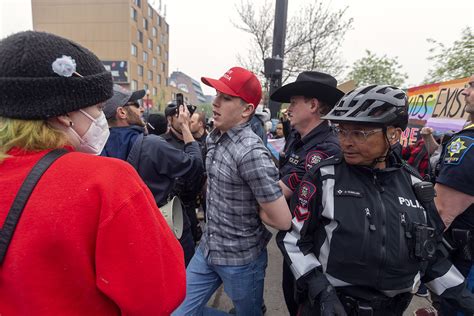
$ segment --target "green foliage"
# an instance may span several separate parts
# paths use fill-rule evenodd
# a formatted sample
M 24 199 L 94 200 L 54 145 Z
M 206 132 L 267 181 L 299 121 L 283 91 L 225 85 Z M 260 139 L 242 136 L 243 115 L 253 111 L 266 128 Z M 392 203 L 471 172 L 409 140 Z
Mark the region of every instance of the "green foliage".
M 443 44 L 433 39 L 428 39 L 428 42 L 434 45 L 430 50 L 431 56 L 427 58 L 435 63 L 434 67 L 429 72 L 427 78 L 425 78 L 425 83 L 430 83 L 439 82 L 468 77 L 474 74 L 474 33 L 470 27 L 466 27 L 462 32 L 461 40 L 456 40 L 451 47 L 447 47 Z
M 207 118 L 208 118 L 212 117 L 213 113 L 212 112 L 212 104 L 201 104 L 197 105 L 197 110 L 205 113 Z
M 399 87 L 403 85 L 405 81 L 408 77 L 407 74 L 401 71 L 402 66 L 398 62 L 397 58 L 390 58 L 385 55 L 380 57 L 376 55 L 368 50 L 366 50 L 366 56 L 363 57 L 355 62 L 348 76 L 348 80 L 353 80 L 356 82 L 356 86 L 361 86 L 373 84 L 387 84 Z

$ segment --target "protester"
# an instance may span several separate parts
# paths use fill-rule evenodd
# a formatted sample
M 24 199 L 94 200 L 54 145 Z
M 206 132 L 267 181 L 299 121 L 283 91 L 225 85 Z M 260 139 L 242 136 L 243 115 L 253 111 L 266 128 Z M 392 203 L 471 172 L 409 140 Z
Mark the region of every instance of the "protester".
M 314 71 L 306 71 L 299 74 L 295 82 L 283 86 L 274 92 L 270 98 L 276 102 L 290 103 L 287 113 L 293 130 L 290 135 L 280 156 L 279 164 L 280 168 L 280 184 L 286 198 L 289 199 L 299 184 L 305 173 L 322 160 L 340 153 L 340 149 L 337 137 L 330 127 L 327 121 L 320 119 L 331 110 L 339 99 L 343 96 L 343 92 L 337 89 L 337 82 L 335 78 L 327 74 Z M 291 316 L 298 314 L 298 306 L 294 299 L 295 280 L 289 266 L 283 260 L 283 274 L 282 283 L 285 301 Z
M 420 279 L 435 293 L 442 296 L 463 311 L 474 313 L 474 295 L 466 289 L 464 279 L 457 269 L 436 249 L 442 246 L 440 238 L 444 228 L 433 201 L 435 193 L 431 182 L 423 182 L 416 171 L 391 152 L 391 145 L 398 141 L 408 122 L 408 101 L 404 91 L 395 87 L 383 85 L 373 85 L 358 88 L 346 94 L 325 118 L 335 123 L 343 155 L 333 157 L 321 162 L 305 175 L 291 201 L 291 209 L 294 215 L 291 232 L 280 232 L 276 240 L 297 281 L 299 306 L 299 315 L 402 315 L 412 298 Z
M 159 136 L 167 132 L 168 128 L 167 123 L 167 121 L 165 117 L 162 113 L 153 113 L 149 115 L 147 125 L 146 127 L 149 134 L 153 134 Z
M 284 137 L 283 128 L 283 123 L 279 122 L 280 123 L 277 123 L 275 130 L 275 138 L 282 138 Z
M 144 135 L 144 128 L 145 124 L 141 117 L 143 109 L 137 101 L 145 96 L 145 90 L 132 92 L 118 85 L 114 85 L 113 96 L 105 103 L 104 110 L 110 130 L 110 136 L 101 155 L 128 161 L 138 172 L 155 197 L 155 203 L 160 207 L 166 204 L 174 196 L 172 191 L 175 185 L 176 179 L 180 177 L 187 177 L 191 178 L 198 177 L 203 171 L 203 165 L 201 153 L 198 145 L 194 140 L 189 129 L 189 113 L 184 106 L 180 111 L 180 117 L 177 124 L 181 125 L 186 145 L 184 150 L 176 149 L 161 137 L 154 135 Z M 194 244 L 190 228 L 190 222 L 185 212 L 183 219 L 183 233 L 179 240 L 184 252 L 186 266 L 194 254 Z
M 173 315 L 199 315 L 210 310 L 205 305 L 216 289 L 224 282 L 224 290 L 233 302 L 237 315 L 261 315 L 265 271 L 267 263 L 267 253 L 266 246 L 272 234 L 266 229 L 262 222 L 279 229 L 285 230 L 290 228 L 291 216 L 278 183 L 278 172 L 273 164 L 269 153 L 256 134 L 252 132 L 249 122 L 261 98 L 261 86 L 256 76 L 248 70 L 234 66 L 219 79 L 201 78 L 204 83 L 216 89 L 217 95 L 213 102 L 214 129 L 207 138 L 207 146 L 206 169 L 208 173 L 207 204 L 207 222 L 201 242 L 187 269 L 187 296 L 183 303 Z
M 0 96 L 0 215 L 2 228 L 0 235 L 0 314 L 8 315 L 169 315 L 184 298 L 185 275 L 182 251 L 147 188 L 130 165 L 118 160 L 94 156 L 101 151 L 109 135 L 106 120 L 102 110 L 103 104 L 112 94 L 112 78 L 95 55 L 78 44 L 52 34 L 28 31 L 15 34 L 0 41 Z M 31 196 L 18 193 L 25 188 L 27 175 L 41 177 L 35 187 L 30 181 Z M 53 163 L 44 173 L 40 172 L 40 163 Z
M 435 187 L 437 194 L 435 202 L 441 216 L 447 228 L 446 237 L 454 249 L 450 257 L 453 263 L 468 280 L 469 289 L 473 292 L 474 282 L 474 181 L 473 173 L 474 165 L 474 74 L 469 80 L 468 84 L 462 93 L 466 101 L 465 111 L 469 114 L 469 121 L 467 126 L 462 130 L 451 137 L 441 158 L 441 168 L 437 178 Z M 459 308 L 444 299 L 443 313 L 447 315 L 454 315 Z

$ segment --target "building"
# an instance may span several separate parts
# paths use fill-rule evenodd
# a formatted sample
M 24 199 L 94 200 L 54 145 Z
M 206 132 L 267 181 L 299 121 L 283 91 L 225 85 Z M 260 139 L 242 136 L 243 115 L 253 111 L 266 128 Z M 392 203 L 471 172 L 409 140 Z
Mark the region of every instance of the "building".
M 201 86 L 199 82 L 193 79 L 184 73 L 179 71 L 174 71 L 169 78 L 169 85 L 178 89 L 184 94 L 184 93 L 188 94 L 188 102 L 194 105 L 197 105 L 206 103 L 206 99 L 203 93 Z
M 93 51 L 103 62 L 107 69 L 111 71 L 115 82 L 132 90 L 143 89 L 150 91 L 147 97 L 156 106 L 161 105 L 162 110 L 166 100 L 169 57 L 169 26 L 165 19 L 145 0 L 104 0 L 96 1 L 74 0 L 32 0 L 32 13 L 34 30 L 50 32 L 73 40 Z

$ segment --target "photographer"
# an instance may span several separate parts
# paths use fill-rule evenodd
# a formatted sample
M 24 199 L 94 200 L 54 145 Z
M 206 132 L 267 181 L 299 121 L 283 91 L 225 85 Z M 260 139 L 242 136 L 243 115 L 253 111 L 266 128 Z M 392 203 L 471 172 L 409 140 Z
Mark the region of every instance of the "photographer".
M 408 104 L 405 92 L 395 87 L 383 85 L 374 85 L 358 88 L 345 95 L 323 119 L 330 120 L 335 125 L 343 155 L 333 157 L 316 164 L 304 177 L 292 198 L 290 208 L 294 216 L 292 230 L 279 232 L 277 242 L 297 281 L 300 306 L 299 315 L 402 315 L 409 304 L 421 278 L 430 290 L 446 299 L 459 309 L 470 313 L 474 313 L 474 295 L 466 290 L 464 277 L 442 254 L 440 241 L 444 226 L 434 204 L 434 192 L 432 183 L 422 181 L 418 173 L 391 151 L 391 146 L 397 142 L 408 123 Z
M 173 195 L 177 195 L 181 200 L 188 218 L 190 219 L 191 230 L 194 242 L 198 242 L 202 234 L 197 217 L 196 211 L 198 195 L 199 195 L 202 189 L 204 178 L 204 169 L 199 174 L 195 174 L 191 177 L 186 176 L 177 178 L 173 190 Z M 178 110 L 178 103 L 183 103 L 182 99 L 182 95 L 178 94 L 178 100 L 169 103 L 165 110 L 165 114 L 169 128 L 167 132 L 161 136 L 168 142 L 168 144 L 179 150 L 184 151 L 186 146 L 185 135 L 189 129 L 191 134 L 190 119 L 186 126 L 181 124 Z M 194 114 L 196 107 L 192 105 L 187 105 L 187 108 L 190 114 L 190 118 Z

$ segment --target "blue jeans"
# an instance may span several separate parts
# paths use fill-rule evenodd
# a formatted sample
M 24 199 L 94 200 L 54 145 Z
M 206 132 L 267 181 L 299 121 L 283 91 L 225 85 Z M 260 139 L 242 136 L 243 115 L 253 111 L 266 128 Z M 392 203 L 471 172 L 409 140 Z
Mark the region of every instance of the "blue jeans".
M 224 291 L 231 299 L 235 307 L 237 315 L 254 316 L 261 315 L 262 311 L 264 280 L 268 257 L 266 248 L 253 262 L 244 265 L 238 266 L 216 265 L 209 263 L 203 254 L 202 250 L 198 248 L 189 265 L 186 272 L 187 284 L 186 297 L 184 301 L 172 315 L 174 316 L 209 315 L 229 315 L 226 313 L 205 306 L 213 294 L 222 283 L 224 284 Z

